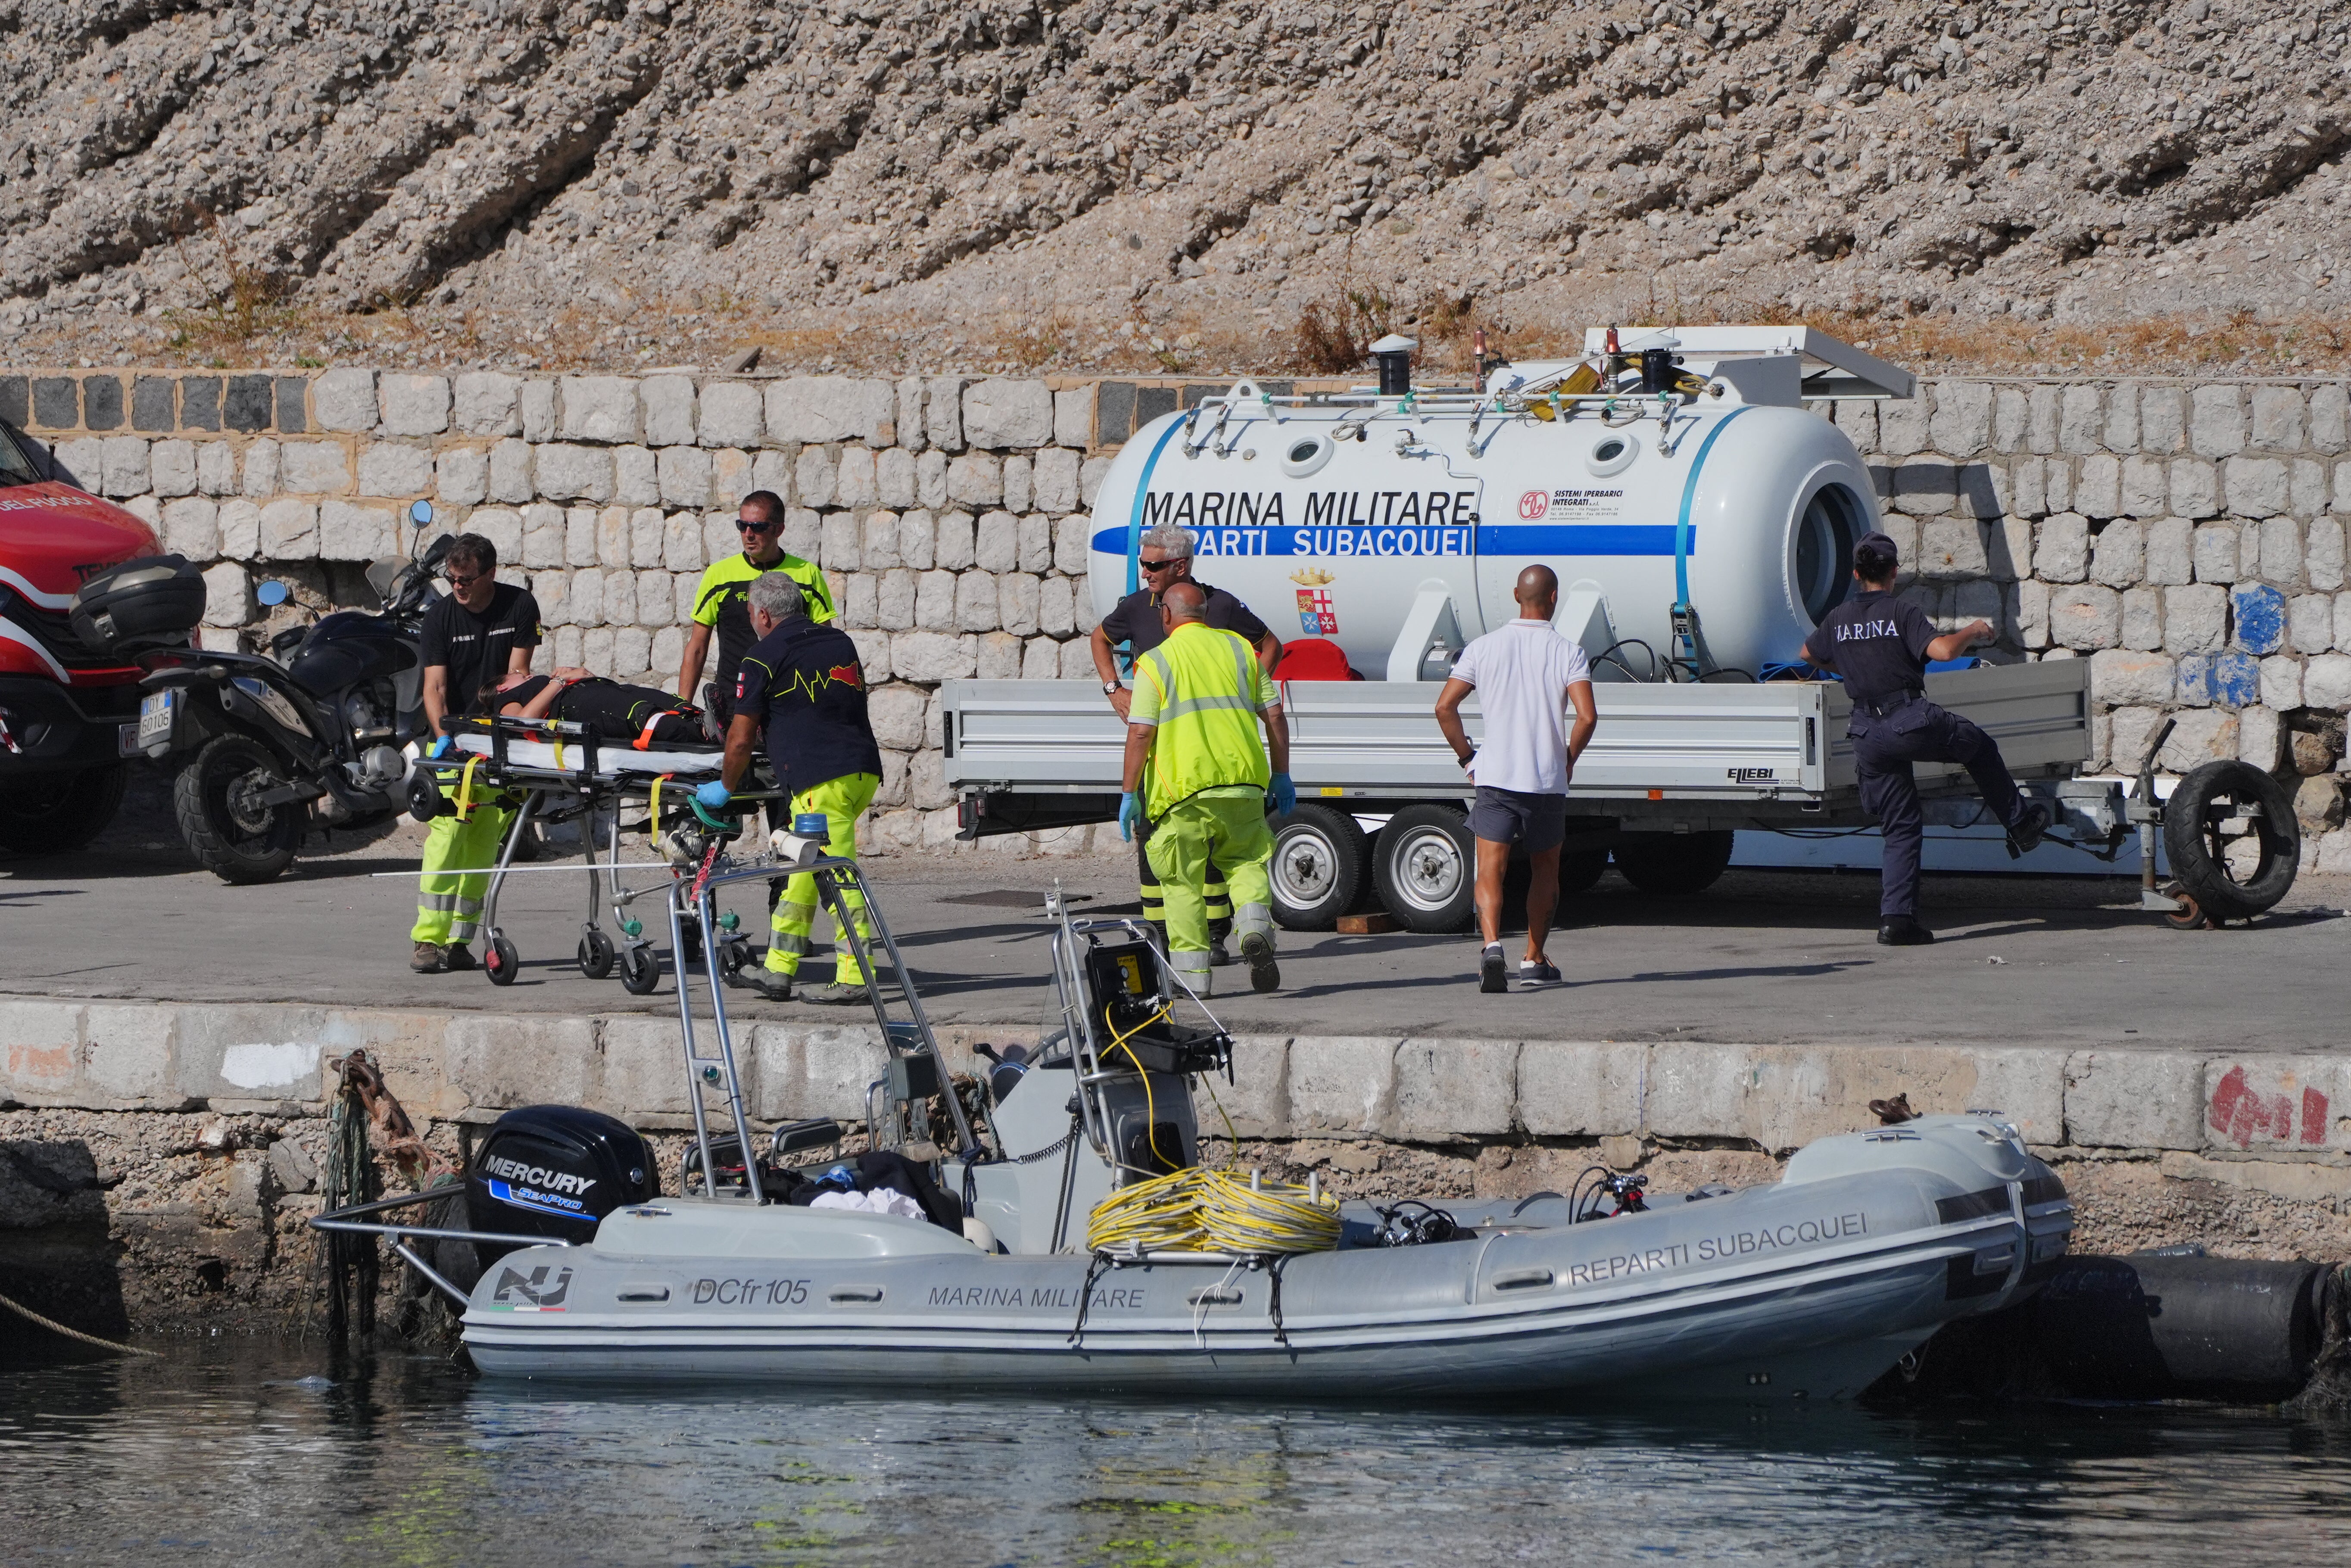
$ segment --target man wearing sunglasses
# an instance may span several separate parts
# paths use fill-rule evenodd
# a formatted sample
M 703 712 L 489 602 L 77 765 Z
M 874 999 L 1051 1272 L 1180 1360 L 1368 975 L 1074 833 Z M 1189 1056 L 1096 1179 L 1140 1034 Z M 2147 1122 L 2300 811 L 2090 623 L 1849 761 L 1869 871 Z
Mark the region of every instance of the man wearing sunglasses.
M 1092 651 L 1106 698 L 1123 721 L 1129 717 L 1133 693 L 1120 682 L 1115 648 L 1124 643 L 1131 666 L 1165 640 L 1162 604 L 1165 592 L 1178 583 L 1193 583 L 1207 597 L 1198 620 L 1208 628 L 1236 633 L 1247 641 L 1270 676 L 1283 653 L 1281 641 L 1235 595 L 1193 579 L 1194 540 L 1188 530 L 1165 524 L 1145 532 L 1138 548 L 1138 571 L 1143 587 L 1124 597 L 1092 634 Z M 1211 961 L 1219 968 L 1232 961 L 1224 941 L 1233 916 L 1228 891 L 1219 868 L 1210 866 L 1206 892 L 1212 933 Z M 1166 928 L 1163 891 L 1146 848 L 1148 824 L 1137 835 L 1140 898 L 1145 918 L 1159 929 L 1164 949 Z
M 729 722 L 741 659 L 757 639 L 749 615 L 747 595 L 750 584 L 766 572 L 781 572 L 801 587 L 808 620 L 821 626 L 836 618 L 826 578 L 816 564 L 785 553 L 779 539 L 786 507 L 775 492 L 757 491 L 744 497 L 738 508 L 737 527 L 745 547 L 741 553 L 709 566 L 699 583 L 679 674 L 678 696 L 709 710 L 723 734 Z M 714 682 L 705 701 L 695 693 L 709 652 L 714 628 L 718 646 Z
M 541 641 L 540 609 L 527 588 L 496 582 L 496 545 L 482 535 L 464 533 L 452 541 L 443 565 L 450 592 L 427 609 L 421 627 L 422 703 L 432 733 L 445 734 L 445 720 L 495 712 L 497 687 L 509 676 L 528 675 L 533 651 Z M 491 804 L 475 805 L 463 816 L 438 816 L 431 823 L 423 858 L 411 969 L 422 974 L 476 968 L 467 943 L 475 936 L 487 874 L 450 874 L 445 868 L 489 866 L 512 819 L 512 812 Z

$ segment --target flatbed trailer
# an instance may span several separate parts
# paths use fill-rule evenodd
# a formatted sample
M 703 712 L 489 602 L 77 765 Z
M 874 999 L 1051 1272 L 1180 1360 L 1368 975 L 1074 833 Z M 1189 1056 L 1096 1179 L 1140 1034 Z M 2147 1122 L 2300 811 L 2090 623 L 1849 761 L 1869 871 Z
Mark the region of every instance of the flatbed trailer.
M 1590 887 L 1612 859 L 1635 884 L 1657 892 L 1697 892 L 1727 867 L 1737 831 L 1865 828 L 1844 687 L 1835 681 L 1708 682 L 1597 682 L 1598 730 L 1574 772 L 1561 878 L 1563 893 Z M 1378 907 L 1409 930 L 1465 929 L 1472 915 L 1472 850 L 1464 814 L 1475 793 L 1436 726 L 1437 681 L 1286 681 L 1278 685 L 1291 730 L 1290 769 L 1300 805 L 1280 822 L 1272 877 L 1277 919 L 1292 929 L 1329 929 L 1342 915 Z M 2294 828 L 2236 773 L 2174 796 L 2210 853 L 2199 857 L 2166 837 L 2185 885 L 2154 888 L 2155 836 L 2166 825 L 2149 770 L 2134 784 L 2077 776 L 2092 751 L 2087 660 L 2052 660 L 1928 674 L 1928 696 L 1993 736 L 2022 788 L 2052 807 L 2055 833 L 2111 861 L 2136 827 L 2140 834 L 2147 908 L 2183 926 L 2259 913 L 2292 884 L 2293 853 L 2278 883 L 2279 835 Z M 943 688 L 945 764 L 965 839 L 1116 820 L 1125 729 L 1093 682 L 956 680 Z M 1971 781 L 1959 764 L 1920 763 L 1916 769 L 1929 823 L 1964 826 L 1985 819 Z M 1482 732 L 1474 693 L 1462 711 L 1472 738 Z

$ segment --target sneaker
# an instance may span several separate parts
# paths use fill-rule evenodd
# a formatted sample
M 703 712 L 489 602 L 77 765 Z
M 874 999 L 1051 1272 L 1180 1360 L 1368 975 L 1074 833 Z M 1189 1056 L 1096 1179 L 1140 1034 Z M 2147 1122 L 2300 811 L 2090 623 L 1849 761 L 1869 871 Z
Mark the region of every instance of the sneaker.
M 1879 944 L 1896 947 L 1928 945 L 1935 940 L 1934 933 L 1921 925 L 1914 917 L 1903 916 L 1887 919 L 1881 927 L 1876 939 Z
M 1273 941 L 1269 934 L 1252 930 L 1242 937 L 1240 942 L 1241 955 L 1249 967 L 1251 988 L 1259 994 L 1273 992 L 1280 986 L 1280 979 Z M 1215 961 L 1212 948 L 1212 966 Z
M 1209 963 L 1212 968 L 1230 967 L 1235 961 L 1223 938 L 1213 939 L 1209 951 Z M 1247 945 L 1244 940 L 1244 951 Z
M 2008 849 L 2012 858 L 2030 852 L 2040 845 L 2052 824 L 2052 815 L 2045 805 L 2035 802 L 2029 804 L 2018 822 L 2007 830 Z
M 870 1002 L 870 991 L 862 984 L 850 985 L 834 982 L 819 986 L 800 995 L 799 1000 L 820 1005 L 867 1005 Z
M 1480 989 L 1482 993 L 1506 993 L 1508 987 L 1504 956 L 1499 942 L 1486 946 L 1481 955 L 1480 969 Z
M 443 973 L 448 967 L 444 948 L 439 944 L 421 940 L 414 943 L 412 960 L 412 971 L 421 974 Z
M 768 1001 L 789 1002 L 794 997 L 795 976 L 779 971 L 747 967 L 734 978 L 738 986 L 754 991 Z
M 477 970 L 480 966 L 467 946 L 461 943 L 453 943 L 445 950 L 445 967 L 452 971 L 463 971 Z
M 1530 990 L 1546 988 L 1564 984 L 1563 976 L 1555 964 L 1547 959 L 1537 961 L 1521 961 L 1519 971 L 1519 980 L 1521 989 Z

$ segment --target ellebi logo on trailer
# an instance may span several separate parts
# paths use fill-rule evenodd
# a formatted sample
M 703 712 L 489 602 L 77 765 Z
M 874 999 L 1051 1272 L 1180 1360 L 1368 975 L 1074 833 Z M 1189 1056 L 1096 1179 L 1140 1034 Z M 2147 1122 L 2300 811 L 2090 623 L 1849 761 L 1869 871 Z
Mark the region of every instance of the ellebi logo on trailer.
M 1517 507 L 1519 516 L 1525 521 L 1536 521 L 1545 516 L 1550 507 L 1551 495 L 1543 491 L 1527 491 L 1520 497 Z

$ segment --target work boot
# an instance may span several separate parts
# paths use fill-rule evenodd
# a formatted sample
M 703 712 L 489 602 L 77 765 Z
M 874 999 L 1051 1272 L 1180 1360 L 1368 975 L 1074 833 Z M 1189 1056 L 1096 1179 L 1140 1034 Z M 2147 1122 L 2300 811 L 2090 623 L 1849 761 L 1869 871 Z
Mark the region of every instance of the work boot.
M 1209 963 L 1212 968 L 1230 967 L 1235 961 L 1223 938 L 1218 937 L 1212 940 L 1209 950 Z M 1243 946 L 1246 951 L 1246 939 Z
M 481 967 L 466 945 L 462 943 L 451 943 L 445 950 L 445 967 L 451 971 L 474 971 Z
M 2046 806 L 2037 802 L 2029 803 L 2017 822 L 2007 829 L 2008 848 L 2012 858 L 2030 852 L 2040 845 L 2052 823 L 2052 814 Z
M 1502 946 L 1499 942 L 1487 945 L 1482 950 L 1479 970 L 1481 993 L 1507 993 L 1508 982 Z
M 1269 934 L 1253 930 L 1242 936 L 1240 945 L 1242 956 L 1249 965 L 1252 989 L 1259 994 L 1273 992 L 1281 982 L 1272 939 Z M 1216 950 L 1212 949 L 1212 965 Z
M 767 1000 L 777 1002 L 789 1002 L 794 997 L 795 976 L 762 968 L 747 968 L 736 976 L 736 984 L 752 990 Z
M 412 959 L 412 971 L 421 974 L 443 973 L 448 967 L 444 948 L 439 944 L 419 940 L 414 945 Z
M 1927 945 L 1935 941 L 1934 933 L 1920 924 L 1914 917 L 1906 915 L 1890 918 L 1882 924 L 1876 939 L 1880 945 L 1898 947 Z
M 801 1001 L 820 1005 L 865 1005 L 870 1003 L 870 991 L 865 985 L 833 982 L 819 986 L 800 995 Z

